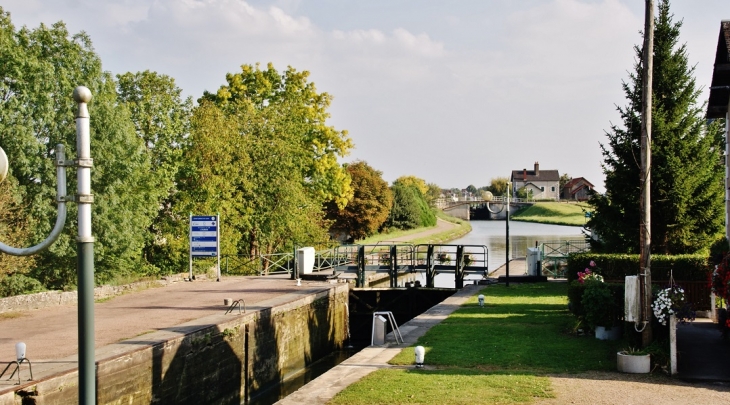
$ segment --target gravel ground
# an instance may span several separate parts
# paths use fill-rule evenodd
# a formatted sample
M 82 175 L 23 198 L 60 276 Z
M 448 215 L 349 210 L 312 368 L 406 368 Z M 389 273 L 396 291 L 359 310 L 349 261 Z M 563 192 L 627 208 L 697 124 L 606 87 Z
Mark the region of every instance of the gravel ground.
M 689 383 L 663 376 L 655 375 L 629 374 L 605 372 L 590 372 L 579 375 L 551 375 L 550 379 L 556 398 L 536 401 L 538 405 L 576 404 L 597 405 L 631 404 L 642 405 L 695 404 L 699 405 L 730 404 L 730 385 L 726 384 Z

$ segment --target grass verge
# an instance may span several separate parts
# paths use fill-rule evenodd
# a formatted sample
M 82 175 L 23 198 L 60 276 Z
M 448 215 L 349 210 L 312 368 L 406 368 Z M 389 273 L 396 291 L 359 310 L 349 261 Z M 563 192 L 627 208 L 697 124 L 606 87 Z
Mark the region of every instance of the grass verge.
M 519 221 L 549 224 L 576 226 L 582 226 L 586 223 L 585 211 L 590 210 L 591 206 L 586 203 L 543 202 L 538 202 L 511 215 L 510 218 Z
M 413 348 L 403 349 L 390 363 L 408 368 L 381 369 L 343 391 L 332 400 L 330 404 L 404 404 L 529 403 L 538 398 L 551 398 L 552 394 L 546 373 L 576 373 L 592 370 L 606 371 L 615 369 L 615 353 L 620 343 L 599 340 L 588 336 L 576 336 L 570 332 L 574 325 L 574 318 L 567 310 L 567 283 L 551 282 L 538 284 L 517 284 L 507 288 L 502 285 L 488 287 L 479 292 L 485 295 L 485 307 L 479 307 L 475 296 L 419 339 L 418 344 L 426 348 L 425 364 L 435 369 L 418 371 L 409 367 L 414 363 Z M 475 390 L 479 391 L 477 399 L 472 396 Z
M 441 219 L 457 225 L 443 232 L 420 237 L 418 235 L 433 229 L 436 227 L 424 227 L 408 230 L 398 230 L 387 233 L 382 233 L 357 241 L 358 244 L 369 245 L 376 244 L 379 242 L 388 241 L 397 238 L 410 235 L 415 235 L 412 239 L 408 240 L 407 243 L 417 244 L 424 243 L 438 243 L 450 241 L 458 238 L 470 232 L 473 229 L 468 221 L 447 215 L 437 209 L 436 216 Z

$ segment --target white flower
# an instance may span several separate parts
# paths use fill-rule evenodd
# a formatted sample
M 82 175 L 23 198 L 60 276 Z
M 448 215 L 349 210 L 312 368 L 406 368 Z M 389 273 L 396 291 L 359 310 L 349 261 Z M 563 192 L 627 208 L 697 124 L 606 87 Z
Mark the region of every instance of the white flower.
M 662 325 L 666 325 L 666 323 L 668 316 L 676 313 L 676 309 L 685 301 L 684 290 L 678 287 L 671 288 L 671 287 L 659 292 L 656 299 L 652 305 L 653 312 L 657 319 Z

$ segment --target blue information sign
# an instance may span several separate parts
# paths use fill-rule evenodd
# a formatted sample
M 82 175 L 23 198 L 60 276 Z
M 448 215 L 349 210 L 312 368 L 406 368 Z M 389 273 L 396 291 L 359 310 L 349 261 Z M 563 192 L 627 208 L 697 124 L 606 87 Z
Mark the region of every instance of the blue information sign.
M 190 216 L 190 256 L 214 257 L 218 255 L 219 248 L 218 239 L 218 220 L 217 216 Z

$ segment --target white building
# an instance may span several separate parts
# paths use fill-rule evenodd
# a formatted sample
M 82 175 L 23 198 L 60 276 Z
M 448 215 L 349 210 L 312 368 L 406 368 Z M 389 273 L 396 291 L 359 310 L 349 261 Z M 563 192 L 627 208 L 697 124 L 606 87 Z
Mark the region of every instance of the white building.
M 559 200 L 560 194 L 559 181 L 560 183 L 560 176 L 558 170 L 540 170 L 539 163 L 535 161 L 534 166 L 534 170 L 527 170 L 526 168 L 521 170 L 513 170 L 510 179 L 512 186 L 512 194 L 515 195 L 517 191 L 525 187 L 531 191 L 532 198 L 537 200 L 544 199 Z

